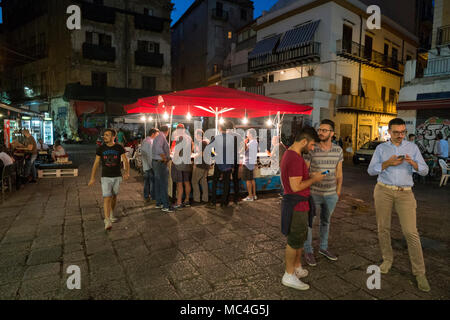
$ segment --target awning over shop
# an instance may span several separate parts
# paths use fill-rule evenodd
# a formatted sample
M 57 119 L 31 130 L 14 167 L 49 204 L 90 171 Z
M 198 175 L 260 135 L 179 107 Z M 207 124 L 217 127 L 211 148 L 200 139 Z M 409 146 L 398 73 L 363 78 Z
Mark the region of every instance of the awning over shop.
M 429 100 L 411 101 L 407 101 L 399 102 L 397 108 L 397 110 L 414 110 L 435 109 L 450 109 L 450 99 L 437 99 L 435 100 Z
M 281 36 L 282 35 L 277 35 L 266 39 L 264 39 L 256 43 L 255 47 L 252 52 L 248 55 L 248 58 L 255 58 L 264 55 L 272 53 L 275 47 Z
M 41 114 L 36 112 L 19 108 L 12 107 L 7 105 L 3 104 L 0 103 L 0 109 L 3 109 L 15 112 L 21 114 L 25 114 L 30 116 L 39 117 L 43 117 L 45 116 Z
M 104 113 L 104 106 L 105 106 L 104 102 L 94 101 L 74 101 L 73 103 L 76 113 L 78 117 L 83 114 L 97 114 Z
M 314 37 L 316 31 L 321 20 L 316 20 L 318 21 L 311 22 L 303 25 L 297 28 L 287 31 L 284 35 L 276 51 L 281 52 L 293 49 L 304 45 L 312 41 Z

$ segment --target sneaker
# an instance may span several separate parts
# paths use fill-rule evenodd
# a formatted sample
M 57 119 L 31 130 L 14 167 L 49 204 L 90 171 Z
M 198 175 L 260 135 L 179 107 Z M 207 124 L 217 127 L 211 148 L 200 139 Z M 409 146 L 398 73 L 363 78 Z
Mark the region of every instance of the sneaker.
M 293 274 L 292 275 L 285 272 L 285 273 L 282 279 L 282 284 L 288 287 L 293 288 L 299 290 L 307 290 L 311 287 L 309 285 L 304 283 L 300 280 Z
M 259 199 L 258 198 L 256 195 L 252 198 L 255 200 Z
M 180 210 L 184 208 L 185 207 L 184 204 L 179 204 L 181 205 L 174 205 L 173 208 L 177 210 Z
M 112 227 L 112 223 L 110 219 L 104 219 L 105 226 L 105 230 L 110 230 Z
M 113 213 L 111 213 L 110 216 L 110 220 L 113 224 L 114 223 L 118 221 L 118 219 L 114 217 Z
M 308 270 L 304 269 L 301 266 L 295 269 L 295 274 L 298 278 L 302 278 L 307 277 L 309 273 Z
M 389 271 L 392 265 L 392 263 L 388 262 L 384 262 L 378 267 L 380 268 L 380 272 L 383 274 L 387 274 Z
M 416 278 L 419 290 L 426 292 L 429 292 L 431 289 L 427 279 L 425 275 L 417 275 Z
M 245 197 L 247 198 L 243 199 L 243 201 L 254 201 L 253 197 Z
M 306 263 L 310 266 L 316 266 L 317 264 L 313 253 L 306 253 L 306 251 L 304 255 Z
M 163 213 L 164 212 L 171 213 L 175 211 L 174 208 L 175 207 L 170 207 L 166 208 L 162 208 Z
M 163 205 L 156 205 L 155 208 L 158 209 L 162 209 L 163 207 Z
M 320 249 L 319 252 L 319 253 L 323 255 L 327 258 L 332 261 L 334 261 L 338 260 L 338 258 L 330 252 L 328 250 L 324 250 Z
M 191 207 L 191 205 L 189 201 L 188 202 L 184 202 L 183 205 L 185 207 Z
M 208 202 L 210 203 L 206 204 L 207 209 L 208 208 L 215 209 L 216 208 L 216 204 L 214 203 Z

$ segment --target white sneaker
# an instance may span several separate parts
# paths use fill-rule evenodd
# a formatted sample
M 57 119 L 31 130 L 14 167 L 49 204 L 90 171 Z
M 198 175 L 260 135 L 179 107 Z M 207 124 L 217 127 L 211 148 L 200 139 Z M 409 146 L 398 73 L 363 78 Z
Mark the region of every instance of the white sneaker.
M 104 219 L 105 226 L 105 230 L 110 230 L 112 227 L 112 223 L 110 219 Z
M 242 200 L 244 201 L 253 201 L 255 200 L 251 197 L 246 197 L 246 198 Z
M 301 268 L 303 267 L 299 267 L 295 269 L 295 275 L 299 278 L 303 278 L 307 277 L 309 273 L 308 270 Z
M 304 283 L 300 280 L 293 274 L 292 275 L 285 272 L 285 273 L 282 279 L 282 284 L 288 287 L 293 288 L 299 290 L 307 290 L 311 287 L 309 285 Z
M 256 195 L 252 198 L 255 200 L 257 200 L 258 199 Z
M 117 222 L 117 218 L 115 218 L 113 213 L 111 211 L 110 217 L 110 221 L 113 223 Z

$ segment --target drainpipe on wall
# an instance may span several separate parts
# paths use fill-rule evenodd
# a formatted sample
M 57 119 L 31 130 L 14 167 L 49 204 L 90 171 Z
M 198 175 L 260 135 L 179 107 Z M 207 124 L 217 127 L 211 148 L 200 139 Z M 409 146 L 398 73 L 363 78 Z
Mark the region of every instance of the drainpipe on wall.
M 359 65 L 358 85 L 358 97 L 361 97 L 362 92 L 361 87 L 362 89 L 361 82 L 361 71 L 362 67 L 361 62 L 360 60 Z M 361 57 L 362 36 L 362 34 L 363 20 L 361 14 L 360 17 L 360 32 L 359 51 L 359 57 Z M 354 150 L 356 151 L 358 148 L 358 132 L 359 126 L 358 122 L 359 118 L 359 113 L 357 109 L 356 126 L 356 134 L 355 141 L 356 145 Z

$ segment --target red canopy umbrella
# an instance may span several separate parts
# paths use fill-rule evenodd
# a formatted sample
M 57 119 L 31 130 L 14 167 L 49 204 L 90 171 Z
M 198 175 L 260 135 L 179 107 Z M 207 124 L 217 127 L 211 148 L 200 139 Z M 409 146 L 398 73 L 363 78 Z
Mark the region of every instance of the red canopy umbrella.
M 173 107 L 173 115 L 185 115 L 189 113 L 193 116 L 216 116 L 223 115 L 227 117 L 239 118 L 245 115 L 252 117 L 262 117 L 279 112 L 290 114 L 310 114 L 313 109 L 312 107 L 278 99 L 268 97 L 239 90 L 217 86 L 212 86 L 180 91 L 162 95 L 139 99 L 137 103 L 124 108 L 129 113 L 158 113 L 171 112 L 170 107 Z M 140 109 L 145 106 L 149 109 Z

